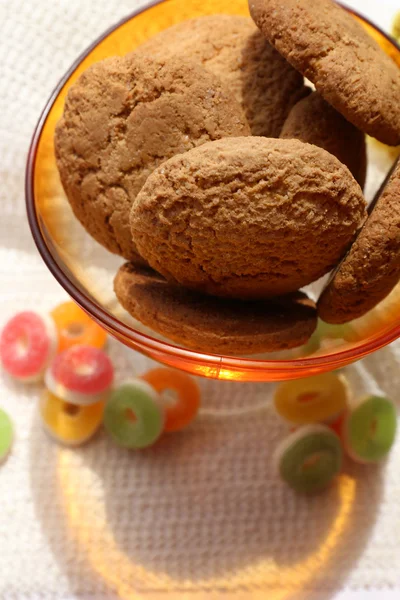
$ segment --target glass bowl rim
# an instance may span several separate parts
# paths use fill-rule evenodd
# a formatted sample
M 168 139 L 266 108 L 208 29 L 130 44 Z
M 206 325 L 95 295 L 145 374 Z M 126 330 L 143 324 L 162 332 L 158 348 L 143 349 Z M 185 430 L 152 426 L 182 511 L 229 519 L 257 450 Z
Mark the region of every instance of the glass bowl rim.
M 189 363 L 213 365 L 217 370 L 216 378 L 221 368 L 273 375 L 278 371 L 282 374 L 296 373 L 291 377 L 305 376 L 313 369 L 317 372 L 334 369 L 359 359 L 379 349 L 400 337 L 400 324 L 370 339 L 366 343 L 325 356 L 279 360 L 254 359 L 202 353 L 158 340 L 123 323 L 117 318 L 110 314 L 80 290 L 59 266 L 43 237 L 35 202 L 34 180 L 37 152 L 44 125 L 60 92 L 71 76 L 87 56 L 112 33 L 140 14 L 169 0 L 152 0 L 109 27 L 88 46 L 75 60 L 57 84 L 46 103 L 35 128 L 28 151 L 25 175 L 25 193 L 28 221 L 35 244 L 45 264 L 55 278 L 70 296 L 92 317 L 120 341 L 127 339 L 133 344 L 127 344 L 148 355 L 162 359 L 163 355 L 175 356 Z M 343 8 L 377 31 L 383 37 L 400 53 L 400 45 L 377 25 L 354 9 L 337 2 Z

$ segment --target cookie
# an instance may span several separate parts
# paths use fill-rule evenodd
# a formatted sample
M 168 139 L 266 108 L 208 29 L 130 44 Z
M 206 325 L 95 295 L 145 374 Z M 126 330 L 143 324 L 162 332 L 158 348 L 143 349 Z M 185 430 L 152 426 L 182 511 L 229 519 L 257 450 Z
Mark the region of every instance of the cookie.
M 347 120 L 321 97 L 318 93 L 315 92 L 301 100 L 294 106 L 284 124 L 280 137 L 285 140 L 294 138 L 323 148 L 338 158 L 341 162 L 347 166 L 362 188 L 365 183 L 367 161 L 365 135 Z
M 374 307 L 388 295 L 400 279 L 400 162 L 395 169 L 389 181 L 359 235 L 345 258 L 322 293 L 318 303 L 319 316 L 328 323 L 341 324 L 362 316 Z
M 232 355 L 243 355 L 277 351 L 302 345 L 310 338 L 317 324 L 315 305 L 306 295 L 300 292 L 283 298 L 259 302 L 243 302 L 206 296 L 169 283 L 160 275 L 150 270 L 127 263 L 121 267 L 114 281 L 115 292 L 122 306 L 135 318 L 155 331 L 177 343 L 196 351 Z
M 212 140 L 227 136 L 248 135 L 250 131 L 241 107 L 223 87 L 219 79 L 196 64 L 178 59 L 154 59 L 141 55 L 131 54 L 125 57 L 115 57 L 107 59 L 90 67 L 69 90 L 63 117 L 56 128 L 55 143 L 57 162 L 65 192 L 76 216 L 92 236 L 109 250 L 132 260 L 139 259 L 129 226 L 129 214 L 132 202 L 151 172 L 167 158 Z
M 398 105 L 400 94 L 400 70 L 394 62 L 367 33 L 355 18 L 331 0 L 249 0 L 249 8 L 254 21 L 270 42 L 294 67 L 315 84 L 317 91 L 348 120 L 361 130 L 386 144 L 395 145 L 400 144 L 400 111 Z
M 259 299 L 295 291 L 322 276 L 339 262 L 366 215 L 365 201 L 360 188 L 346 167 L 323 149 L 295 140 L 270 139 L 261 137 L 241 137 L 211 142 L 167 161 L 150 176 L 133 204 L 131 215 L 132 232 L 140 253 L 152 267 L 168 279 L 209 294 L 244 299 Z
M 189 20 L 179 23 L 161 32 L 138 48 L 152 55 L 159 55 L 167 59 L 176 55 L 184 56 L 196 61 L 209 71 L 220 77 L 242 105 L 251 128 L 252 134 L 257 136 L 278 137 L 286 117 L 292 107 L 304 94 L 303 77 L 271 46 L 249 18 L 239 16 L 216 14 Z

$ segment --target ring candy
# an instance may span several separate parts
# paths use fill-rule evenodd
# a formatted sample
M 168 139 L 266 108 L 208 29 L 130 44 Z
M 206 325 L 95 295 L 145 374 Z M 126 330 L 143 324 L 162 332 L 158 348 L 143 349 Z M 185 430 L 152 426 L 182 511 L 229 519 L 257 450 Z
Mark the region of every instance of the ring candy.
M 55 354 L 57 345 L 57 333 L 52 319 L 34 311 L 25 311 L 17 314 L 5 325 L 0 337 L 0 359 L 4 369 L 14 379 L 25 382 L 36 382 L 41 380 L 46 369 Z
M 340 345 L 344 342 L 353 342 L 357 337 L 351 324 L 335 325 L 326 323 L 320 319 L 318 319 L 318 323 L 316 329 L 304 347 L 304 351 L 308 354 L 311 354 L 325 348 L 330 348 L 336 345 Z
M 345 417 L 342 429 L 343 442 L 346 453 L 355 461 L 363 464 L 378 463 L 386 457 L 395 441 L 397 425 L 397 413 L 393 402 L 386 397 L 370 396 L 361 400 L 358 405 L 349 412 Z
M 188 426 L 194 419 L 199 411 L 200 403 L 200 390 L 193 378 L 186 374 L 176 370 L 167 368 L 156 368 L 149 371 L 142 376 L 142 379 L 151 385 L 160 395 L 165 413 L 165 419 L 164 432 L 176 432 Z
M 84 406 L 106 399 L 113 383 L 114 371 L 110 358 L 101 350 L 87 345 L 76 345 L 57 355 L 46 372 L 45 379 L 46 386 L 54 395 L 68 403 Z
M 287 436 L 276 449 L 274 457 L 276 467 L 282 479 L 293 489 L 298 492 L 307 493 L 317 492 L 328 486 L 340 471 L 342 463 L 342 449 L 339 437 L 327 426 L 315 424 L 303 426 Z
M 4 410 L 0 409 L 0 465 L 6 459 L 11 449 L 13 441 L 14 433 L 14 429 L 13 424 L 9 416 Z
M 59 305 L 52 311 L 51 315 L 55 323 L 58 334 L 58 351 L 61 352 L 75 345 L 87 345 L 102 349 L 106 343 L 107 337 L 107 333 L 81 309 L 78 305 L 71 301 Z
M 165 416 L 158 394 L 147 382 L 138 379 L 125 382 L 113 392 L 106 406 L 104 414 L 104 426 L 110 435 L 118 445 L 131 449 L 139 449 L 148 447 L 155 443 L 163 432 Z
M 338 418 L 345 411 L 349 397 L 349 390 L 345 377 L 334 373 L 325 374 L 280 384 L 275 391 L 274 404 L 276 411 L 280 417 L 291 424 L 298 425 L 313 423 L 330 422 Z
M 52 438 L 61 443 L 68 446 L 76 446 L 81 445 L 88 441 L 97 431 L 102 423 L 105 403 L 99 402 L 86 406 L 79 406 L 65 402 L 46 390 L 42 395 L 40 401 L 40 413 L 43 425 L 46 431 Z

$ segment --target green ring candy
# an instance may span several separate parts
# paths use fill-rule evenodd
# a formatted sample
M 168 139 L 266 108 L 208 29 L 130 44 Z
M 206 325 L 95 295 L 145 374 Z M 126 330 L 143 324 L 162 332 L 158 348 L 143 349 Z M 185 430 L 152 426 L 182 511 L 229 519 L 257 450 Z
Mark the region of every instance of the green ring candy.
M 339 437 L 330 429 L 323 425 L 312 424 L 304 426 L 289 435 L 278 447 L 275 454 L 275 458 L 280 476 L 287 484 L 297 492 L 306 493 L 316 492 L 328 486 L 341 469 L 343 453 Z
M 360 404 L 349 413 L 344 424 L 343 434 L 346 451 L 353 460 L 363 463 L 375 463 L 379 462 L 385 458 L 393 445 L 396 436 L 397 424 L 397 414 L 396 409 L 392 401 L 384 397 L 374 396 L 370 396 L 360 402 Z
M 14 431 L 13 424 L 10 418 L 4 410 L 0 409 L 0 463 L 2 463 L 8 455 L 10 451 L 12 444 L 14 435 Z
M 157 394 L 153 388 L 145 382 L 140 380 L 133 380 L 124 383 L 113 392 L 105 408 L 104 415 L 104 426 L 110 435 L 118 445 L 131 449 L 139 449 L 148 447 L 155 443 L 163 431 L 164 423 L 164 414 Z M 129 419 L 128 412 L 132 412 L 135 418 Z
M 350 342 L 356 339 L 354 331 L 351 324 L 348 323 L 341 325 L 328 324 L 320 319 L 318 319 L 317 327 L 307 343 L 303 346 L 304 350 L 304 354 L 308 355 L 316 352 L 326 345 L 327 339 L 329 345 L 332 345 L 332 341 L 337 341 Z

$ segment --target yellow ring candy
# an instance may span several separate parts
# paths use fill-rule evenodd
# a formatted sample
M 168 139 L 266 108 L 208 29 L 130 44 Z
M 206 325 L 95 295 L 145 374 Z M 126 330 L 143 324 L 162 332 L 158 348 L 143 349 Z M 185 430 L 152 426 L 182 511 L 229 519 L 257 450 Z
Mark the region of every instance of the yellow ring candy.
M 327 373 L 322 375 L 283 383 L 277 387 L 274 397 L 274 405 L 277 412 L 280 417 L 291 424 L 298 425 L 330 422 L 336 418 L 345 410 L 348 403 L 349 392 L 346 380 L 343 376 L 333 373 Z
M 78 305 L 71 301 L 68 301 L 57 306 L 51 313 L 57 329 L 58 335 L 58 351 L 61 352 L 75 345 L 86 345 L 101 349 L 104 347 L 107 339 L 107 333 L 81 309 Z
M 50 392 L 46 390 L 42 395 L 40 401 L 40 413 L 43 425 L 47 433 L 54 439 L 64 445 L 71 446 L 78 446 L 83 444 L 92 438 L 102 423 L 105 401 L 98 402 L 87 406 L 79 406 L 71 404 L 60 399 Z

